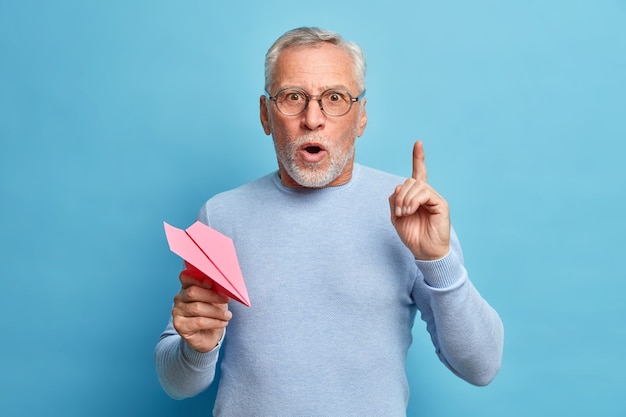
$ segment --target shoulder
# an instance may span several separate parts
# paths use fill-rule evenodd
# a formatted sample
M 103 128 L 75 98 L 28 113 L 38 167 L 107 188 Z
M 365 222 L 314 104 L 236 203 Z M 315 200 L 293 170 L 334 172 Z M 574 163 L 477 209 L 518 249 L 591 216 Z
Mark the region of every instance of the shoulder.
M 240 211 L 255 206 L 260 201 L 267 199 L 272 193 L 276 192 L 276 187 L 275 182 L 276 172 L 273 172 L 236 188 L 218 193 L 213 196 L 203 204 L 197 219 L 207 224 L 210 224 L 209 217 L 210 212 L 212 218 L 219 213 L 226 214 L 231 213 L 235 215 Z
M 355 183 L 362 187 L 372 190 L 373 189 L 381 188 L 388 191 L 390 195 L 396 185 L 401 184 L 406 180 L 406 178 L 364 165 L 355 164 Z M 392 190 L 389 190 L 390 186 Z
M 354 164 L 359 167 L 360 171 L 365 175 L 372 177 L 384 179 L 403 180 L 401 176 L 384 171 L 375 168 L 360 164 Z
M 266 194 L 276 189 L 274 179 L 276 172 L 266 175 L 248 183 L 242 185 L 233 189 L 221 192 L 215 195 L 208 200 L 204 205 L 214 205 L 227 204 L 233 202 L 243 201 L 256 198 L 260 195 Z

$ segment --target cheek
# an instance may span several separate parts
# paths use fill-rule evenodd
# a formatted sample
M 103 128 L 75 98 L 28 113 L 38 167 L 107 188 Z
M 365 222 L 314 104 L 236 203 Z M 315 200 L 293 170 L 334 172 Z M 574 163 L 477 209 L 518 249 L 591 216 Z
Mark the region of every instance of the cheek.
M 269 123 L 273 134 L 275 136 L 279 135 L 284 136 L 293 136 L 298 133 L 299 123 L 296 119 L 285 119 L 274 114 Z
M 355 141 L 357 136 L 359 136 L 360 128 L 360 119 L 354 118 L 349 122 L 345 125 L 342 131 L 342 136 L 345 142 L 349 142 L 351 143 Z
M 271 124 L 271 133 L 272 139 L 274 144 L 280 148 L 284 149 L 288 146 L 291 141 L 290 138 L 296 136 L 291 134 L 283 124 L 277 123 Z

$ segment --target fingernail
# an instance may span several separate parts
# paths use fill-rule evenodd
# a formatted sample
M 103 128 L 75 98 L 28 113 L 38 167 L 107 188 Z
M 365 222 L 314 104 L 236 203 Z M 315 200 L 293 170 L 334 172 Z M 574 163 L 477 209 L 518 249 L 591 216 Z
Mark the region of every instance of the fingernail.
M 398 206 L 396 206 L 395 210 L 395 214 L 397 217 L 401 217 L 402 215 L 402 208 Z

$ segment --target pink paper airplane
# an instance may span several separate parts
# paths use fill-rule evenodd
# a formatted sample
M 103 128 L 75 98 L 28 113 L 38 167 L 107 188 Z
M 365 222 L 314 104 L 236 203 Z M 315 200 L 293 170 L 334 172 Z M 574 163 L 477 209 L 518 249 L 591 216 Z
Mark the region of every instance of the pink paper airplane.
M 232 239 L 198 221 L 185 230 L 179 229 L 164 222 L 166 237 L 171 251 L 184 259 L 188 269 L 195 272 L 199 271 L 203 274 L 203 278 L 209 278 L 216 286 L 216 290 L 249 307 L 251 305 L 241 271 Z

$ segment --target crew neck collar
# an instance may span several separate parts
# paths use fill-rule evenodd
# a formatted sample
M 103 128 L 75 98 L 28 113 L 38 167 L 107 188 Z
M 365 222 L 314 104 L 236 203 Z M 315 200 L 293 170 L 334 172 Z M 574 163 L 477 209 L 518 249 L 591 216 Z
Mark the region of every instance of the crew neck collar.
M 352 184 L 356 181 L 361 170 L 361 166 L 355 162 L 353 166 L 352 175 L 349 181 L 344 184 L 333 186 L 329 186 L 316 188 L 310 187 L 294 187 L 286 186 L 282 181 L 277 170 L 272 176 L 274 184 L 282 191 L 290 193 L 299 194 L 330 193 L 339 192 L 352 186 Z

